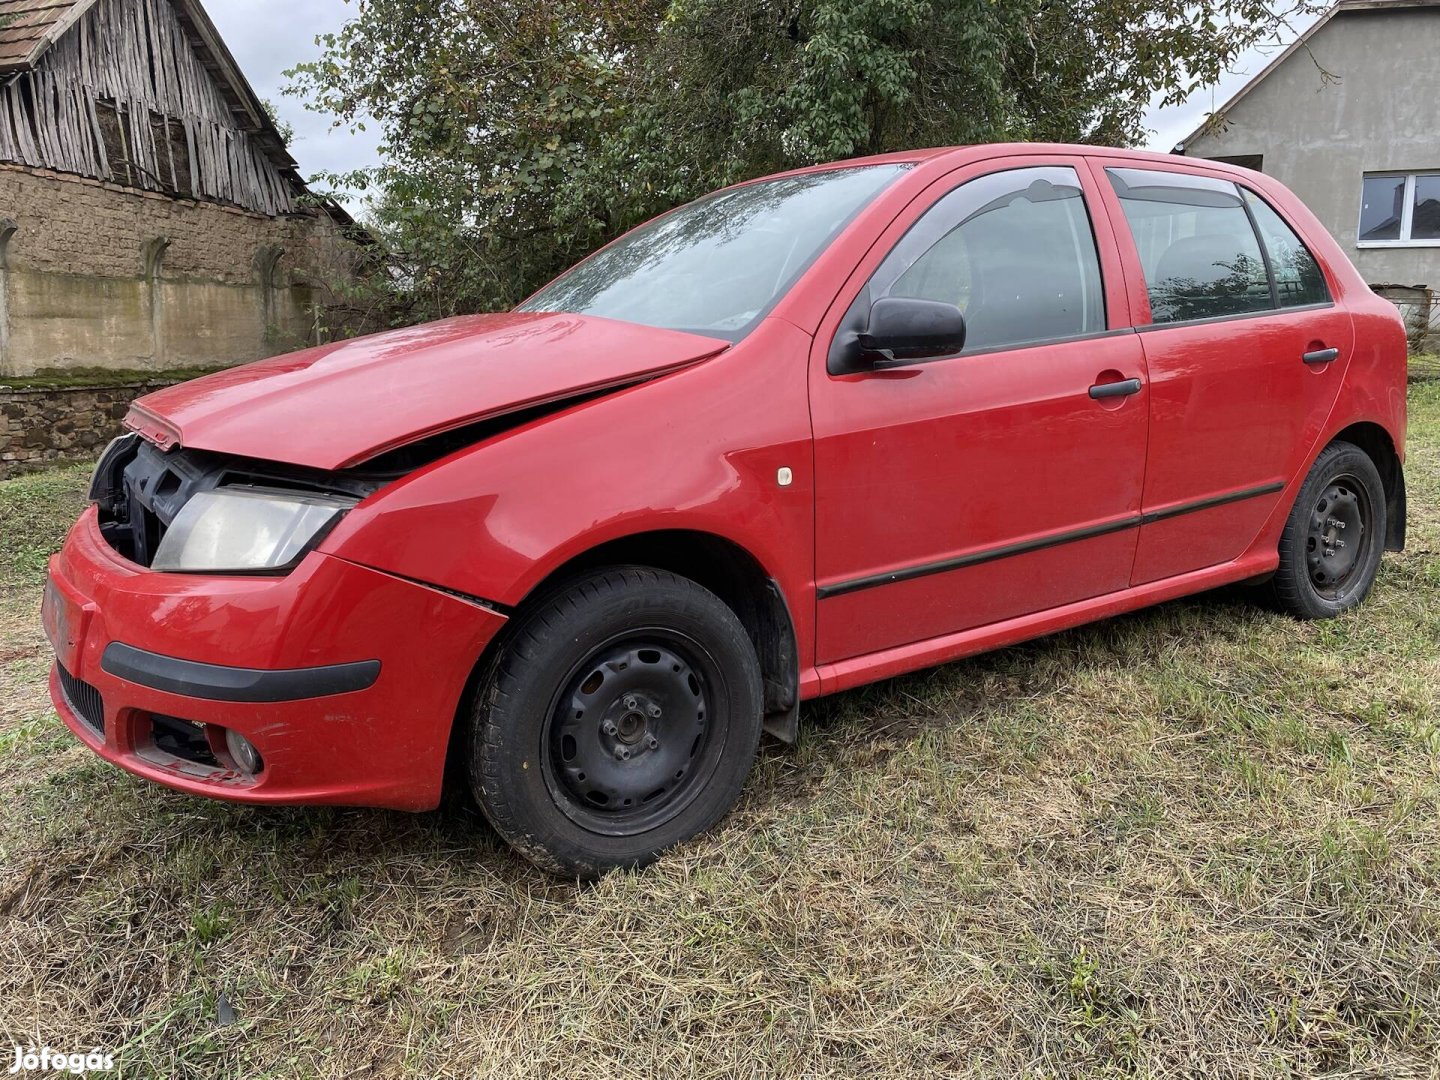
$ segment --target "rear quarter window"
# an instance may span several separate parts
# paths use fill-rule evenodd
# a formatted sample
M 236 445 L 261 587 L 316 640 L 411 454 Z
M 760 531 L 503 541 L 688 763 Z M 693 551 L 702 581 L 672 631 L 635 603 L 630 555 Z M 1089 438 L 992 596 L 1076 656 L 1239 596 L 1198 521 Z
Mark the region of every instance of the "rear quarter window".
M 1293 230 L 1265 200 L 1248 189 L 1242 189 L 1246 202 L 1249 207 L 1268 253 L 1276 284 L 1276 299 L 1281 308 L 1326 303 L 1332 299 L 1329 290 L 1317 260 Z

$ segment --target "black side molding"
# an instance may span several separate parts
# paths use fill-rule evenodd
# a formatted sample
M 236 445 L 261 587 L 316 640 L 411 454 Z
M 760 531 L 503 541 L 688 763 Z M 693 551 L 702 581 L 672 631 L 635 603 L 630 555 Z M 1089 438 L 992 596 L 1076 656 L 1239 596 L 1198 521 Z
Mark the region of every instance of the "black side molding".
M 911 566 L 871 576 L 819 587 L 817 591 L 817 599 L 826 599 L 862 590 L 952 571 L 1029 553 L 1069 543 L 1095 538 L 1139 527 L 1141 521 L 1137 515 L 1076 530 L 980 551 L 937 562 Z
M 207 700 L 254 703 L 270 703 L 310 699 L 366 689 L 376 682 L 381 668 L 379 659 L 310 668 L 273 670 L 244 668 L 209 664 L 173 658 L 139 649 L 119 642 L 113 642 L 105 648 L 101 663 L 102 669 L 109 674 L 152 689 Z
M 889 572 L 818 587 L 816 597 L 822 600 L 862 590 L 969 567 L 1140 527 L 1173 518 L 1283 491 L 1285 484 L 1278 482 L 1244 489 L 1144 514 L 1139 514 L 1068 532 L 1057 533 L 1036 539 L 979 551 L 942 561 L 905 567 Z
M 1271 484 L 1245 489 L 1165 509 L 1144 514 L 1141 519 L 1141 524 L 1150 524 L 1171 518 L 1214 508 L 1249 499 L 1282 492 L 1285 484 L 1277 482 Z

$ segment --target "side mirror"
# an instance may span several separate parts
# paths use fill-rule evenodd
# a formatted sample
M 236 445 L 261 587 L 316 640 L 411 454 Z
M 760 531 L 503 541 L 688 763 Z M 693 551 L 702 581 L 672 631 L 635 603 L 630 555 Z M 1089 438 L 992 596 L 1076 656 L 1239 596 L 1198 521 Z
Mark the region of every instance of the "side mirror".
M 952 355 L 962 352 L 966 338 L 965 317 L 955 305 L 938 301 L 899 297 L 887 297 L 875 301 L 871 307 L 867 327 L 857 335 L 857 343 L 871 365 Z

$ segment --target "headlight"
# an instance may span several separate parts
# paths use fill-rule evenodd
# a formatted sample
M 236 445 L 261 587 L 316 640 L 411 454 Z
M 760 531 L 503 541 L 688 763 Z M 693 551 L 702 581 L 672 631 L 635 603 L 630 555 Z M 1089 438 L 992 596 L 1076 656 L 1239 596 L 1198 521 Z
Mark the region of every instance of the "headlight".
M 165 533 L 151 565 L 155 570 L 236 572 L 284 569 L 297 561 L 357 500 L 348 497 L 259 488 L 223 488 L 197 493 L 181 509 Z

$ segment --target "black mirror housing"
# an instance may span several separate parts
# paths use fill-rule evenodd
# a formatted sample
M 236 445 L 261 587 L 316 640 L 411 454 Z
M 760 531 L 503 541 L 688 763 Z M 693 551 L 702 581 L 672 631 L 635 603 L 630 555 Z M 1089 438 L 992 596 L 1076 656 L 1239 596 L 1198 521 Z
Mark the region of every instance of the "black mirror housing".
M 875 301 L 871 307 L 867 328 L 856 336 L 858 344 L 872 364 L 918 360 L 957 354 L 963 350 L 966 337 L 965 318 L 956 305 L 934 300 L 899 297 L 887 297 Z

